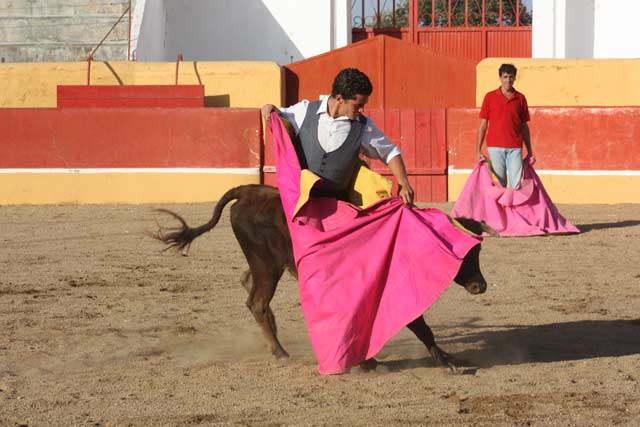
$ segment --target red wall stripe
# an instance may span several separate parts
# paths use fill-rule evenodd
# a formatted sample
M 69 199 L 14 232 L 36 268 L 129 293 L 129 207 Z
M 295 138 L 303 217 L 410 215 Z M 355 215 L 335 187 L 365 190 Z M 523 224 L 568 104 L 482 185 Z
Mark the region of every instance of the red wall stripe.
M 107 85 L 101 86 L 79 85 L 58 85 L 57 90 L 57 108 L 76 107 L 159 107 L 167 108 L 190 107 L 204 107 L 204 85 Z
M 140 108 L 74 109 L 0 109 L 0 168 L 127 168 L 168 167 L 216 167 L 259 168 L 261 163 L 261 119 L 258 109 L 217 109 L 209 108 L 175 109 Z
M 640 170 L 640 107 L 530 107 L 531 120 L 529 124 L 532 138 L 532 149 L 537 160 L 536 167 L 542 169 L 571 170 Z M 467 169 L 475 167 L 475 150 L 477 130 L 479 123 L 479 109 L 454 109 L 447 109 L 447 124 L 449 164 L 457 168 Z

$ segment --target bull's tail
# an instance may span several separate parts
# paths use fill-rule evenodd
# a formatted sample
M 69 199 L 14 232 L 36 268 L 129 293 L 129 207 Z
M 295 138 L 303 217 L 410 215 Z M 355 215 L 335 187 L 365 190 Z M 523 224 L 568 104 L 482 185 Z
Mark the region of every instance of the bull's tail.
M 158 212 L 162 212 L 170 215 L 181 223 L 181 227 L 164 229 L 159 225 L 156 233 L 149 233 L 150 236 L 165 243 L 168 246 L 163 250 L 173 249 L 180 250 L 183 256 L 188 256 L 188 251 L 193 240 L 204 233 L 209 231 L 215 227 L 219 220 L 223 210 L 227 204 L 231 201 L 239 198 L 242 191 L 242 186 L 231 189 L 224 194 L 215 206 L 211 219 L 206 223 L 194 228 L 189 227 L 185 220 L 181 216 L 176 213 L 166 209 L 157 209 Z

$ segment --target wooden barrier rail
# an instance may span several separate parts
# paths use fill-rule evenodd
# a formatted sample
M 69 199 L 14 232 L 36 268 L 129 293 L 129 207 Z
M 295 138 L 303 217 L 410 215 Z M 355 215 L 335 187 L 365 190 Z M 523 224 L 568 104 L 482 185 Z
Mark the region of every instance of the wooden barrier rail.
M 68 85 L 58 85 L 57 90 L 57 108 L 75 107 L 90 108 L 103 108 L 108 107 L 117 108 L 130 107 L 134 108 L 149 107 L 175 108 L 204 107 L 204 85 L 198 85 Z
M 141 203 L 215 201 L 230 188 L 237 185 L 260 182 L 261 148 L 262 133 L 259 109 L 160 108 L 64 108 L 60 109 L 0 109 L 0 204 L 47 203 Z

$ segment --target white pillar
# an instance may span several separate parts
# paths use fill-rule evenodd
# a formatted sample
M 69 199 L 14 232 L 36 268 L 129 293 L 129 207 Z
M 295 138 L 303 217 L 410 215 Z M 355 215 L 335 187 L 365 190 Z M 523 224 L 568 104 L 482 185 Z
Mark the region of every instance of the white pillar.
M 532 54 L 532 58 L 565 58 L 566 2 L 572 0 L 533 0 Z
M 333 0 L 333 28 L 334 36 L 333 34 L 331 49 L 334 49 L 350 45 L 352 40 L 351 23 L 351 4 L 350 0 Z

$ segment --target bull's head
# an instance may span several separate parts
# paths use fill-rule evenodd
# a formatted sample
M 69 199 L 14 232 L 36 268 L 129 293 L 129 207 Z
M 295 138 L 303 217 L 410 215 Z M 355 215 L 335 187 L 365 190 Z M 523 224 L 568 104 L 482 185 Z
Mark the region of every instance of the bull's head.
M 479 256 L 481 248 L 480 243 L 468 252 L 464 259 L 456 277 L 454 281 L 462 286 L 472 294 L 481 294 L 486 292 L 487 284 L 480 270 Z M 461 225 L 472 233 L 479 236 L 485 233 L 494 236 L 498 236 L 497 232 L 483 222 L 479 222 L 468 218 L 455 218 Z
M 470 294 L 481 294 L 486 292 L 487 284 L 480 270 L 479 257 L 481 247 L 479 243 L 471 249 L 464 258 L 458 273 L 454 279 L 454 281 L 465 288 Z

